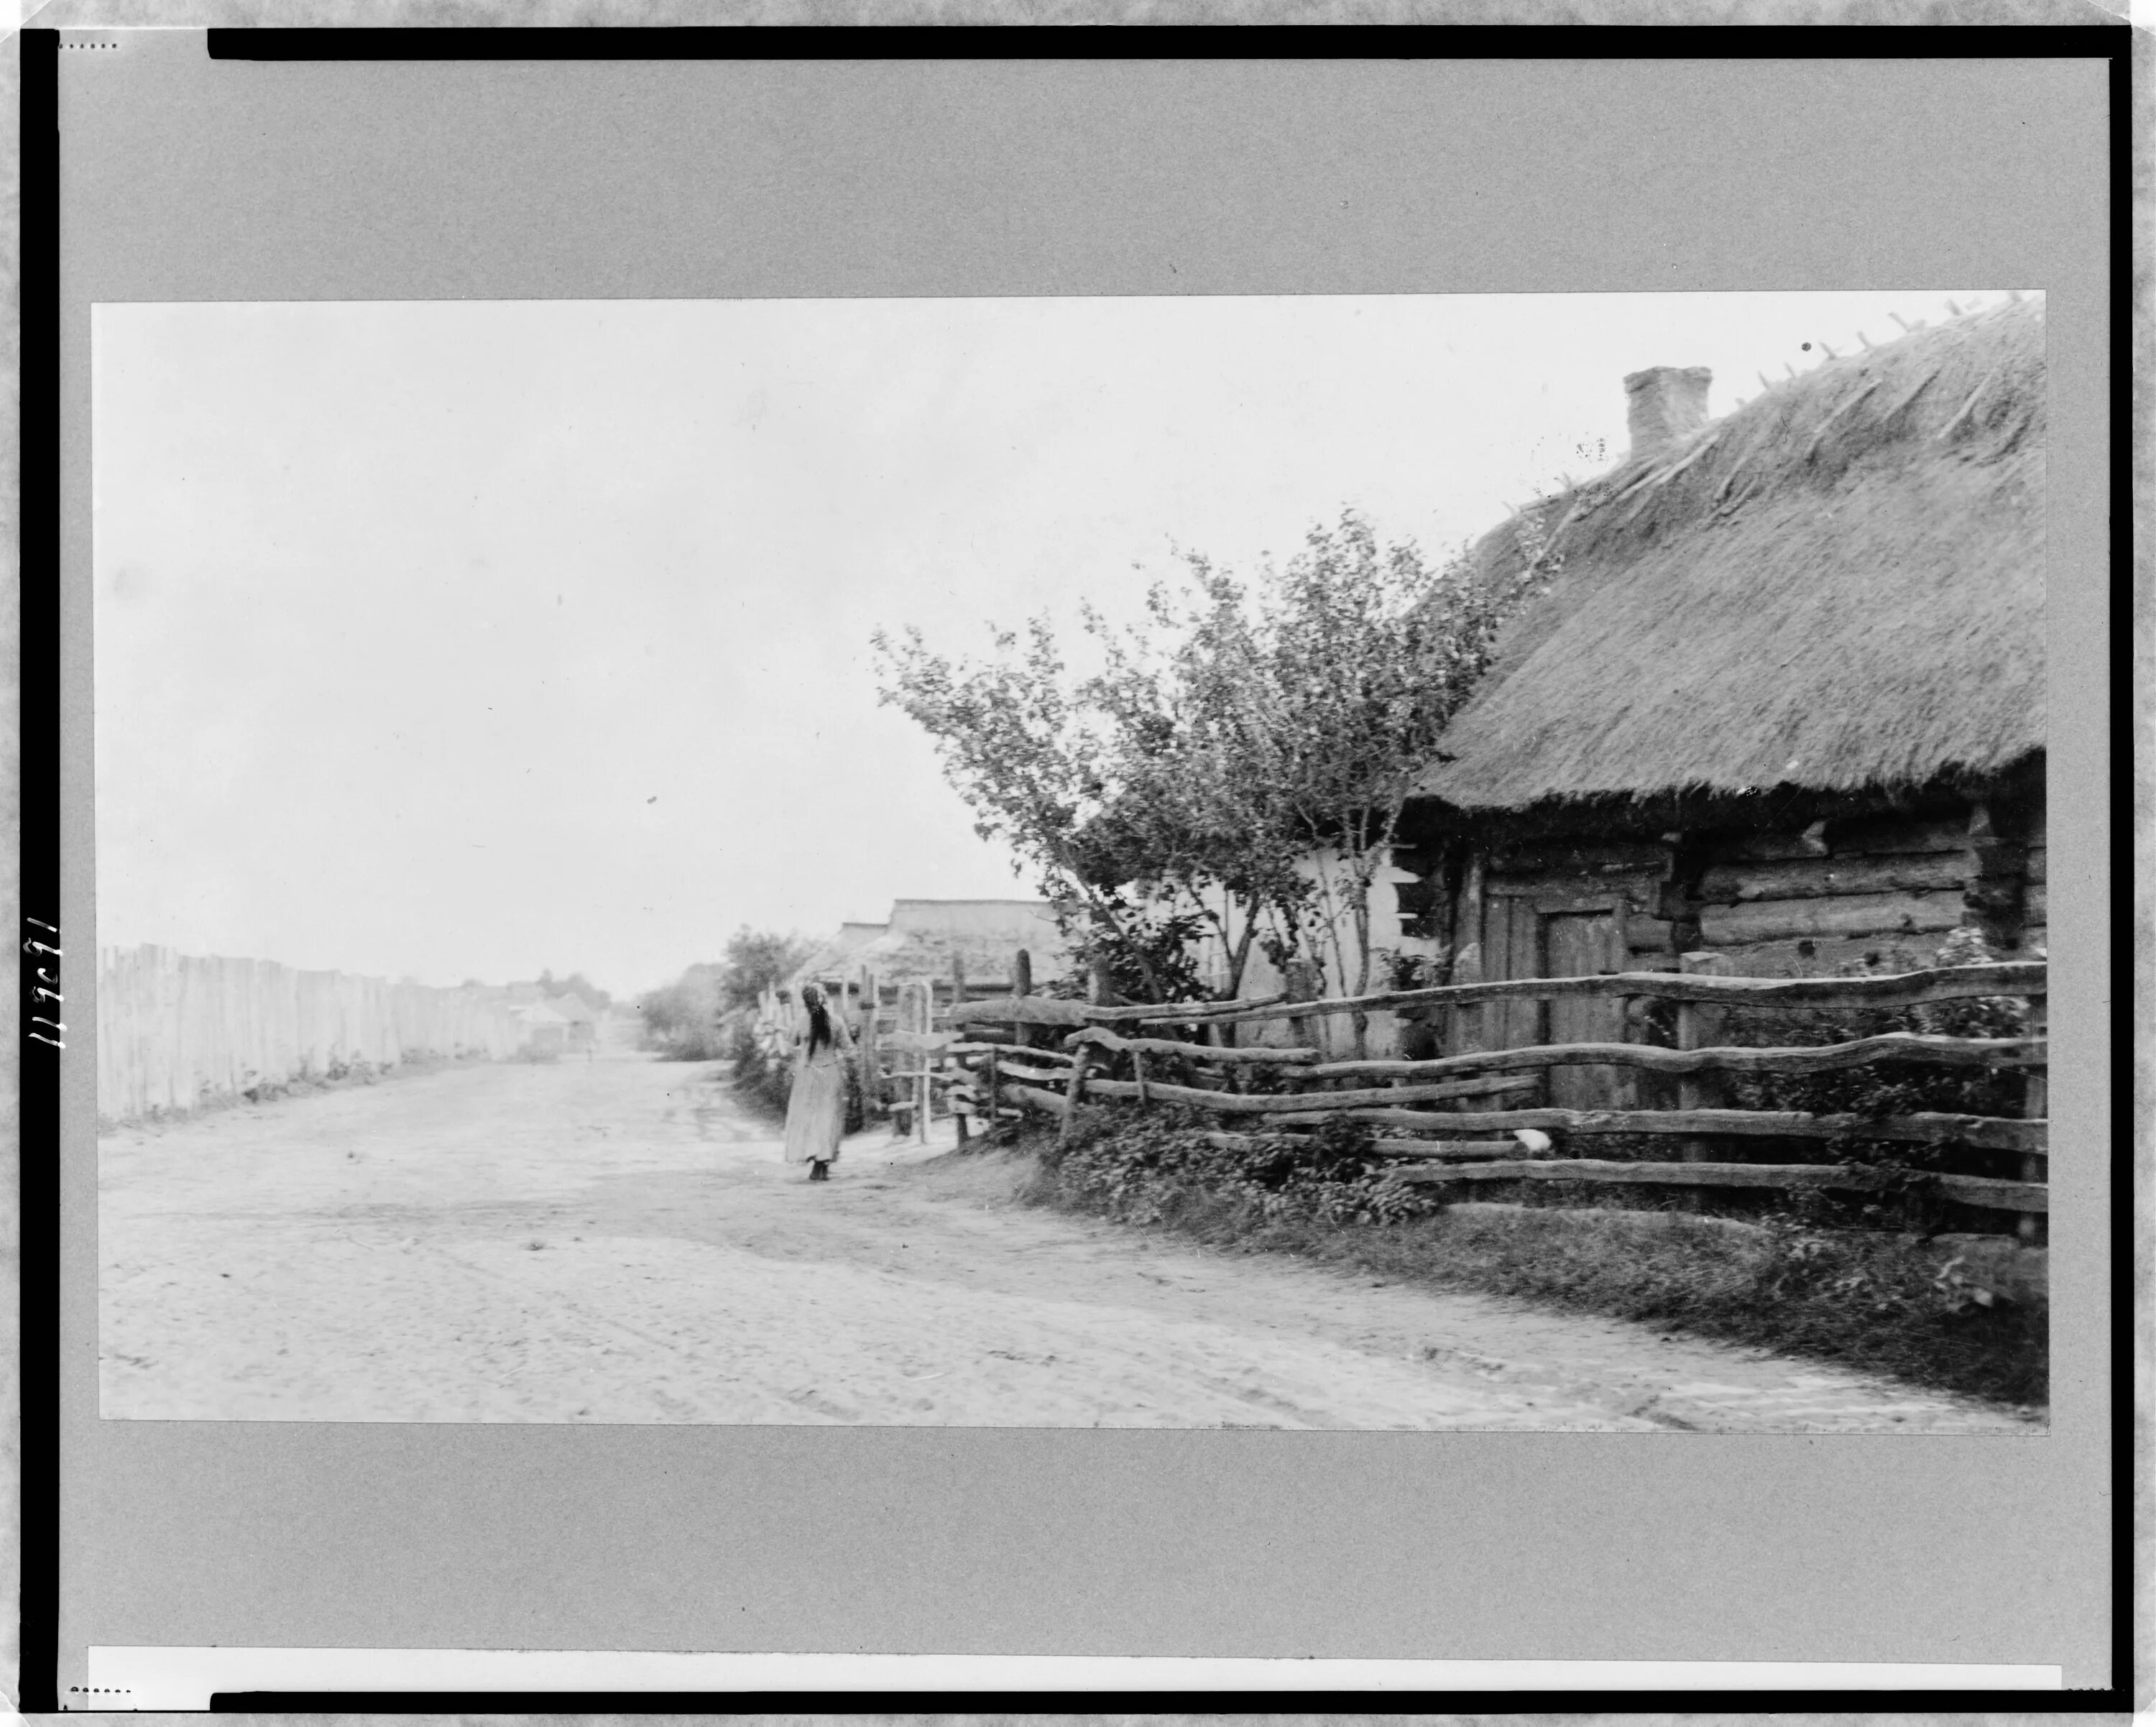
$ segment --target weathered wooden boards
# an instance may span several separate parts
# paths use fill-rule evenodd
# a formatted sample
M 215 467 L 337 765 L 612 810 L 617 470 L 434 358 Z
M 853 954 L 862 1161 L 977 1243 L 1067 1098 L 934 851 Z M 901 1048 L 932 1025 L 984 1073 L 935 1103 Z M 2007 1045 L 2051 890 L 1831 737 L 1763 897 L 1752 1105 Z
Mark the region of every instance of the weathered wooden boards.
M 1801 938 L 1881 938 L 1899 934 L 1942 934 L 1959 927 L 1964 920 L 1961 895 L 1958 892 L 1937 895 L 1887 892 L 1843 894 L 1829 897 L 1754 900 L 1732 905 L 1705 904 L 1699 913 L 1701 939 L 1710 947 L 1739 947 L 1767 941 Z
M 2047 1121 L 1929 1113 L 1876 1118 L 1846 1114 L 1815 1115 L 1800 1113 L 1726 1109 L 1578 1111 L 1553 1108 L 1502 1110 L 1441 1117 L 1404 1108 L 1317 1108 L 1325 1093 L 1301 1098 L 1306 1113 L 1281 1119 L 1320 1121 L 1334 1113 L 1380 1125 L 1426 1130 L 1437 1124 L 1466 1135 L 1527 1128 L 1568 1134 L 1629 1134 L 1723 1135 L 1743 1138 L 1849 1138 L 1950 1145 L 2043 1154 L 2047 1147 Z
M 1644 971 L 1582 977 L 1522 979 L 1456 984 L 1317 1001 L 1242 1006 L 1209 1004 L 1203 1015 L 1183 1004 L 1106 1010 L 1072 1003 L 1053 1004 L 1072 1013 L 1033 1022 L 1085 1025 L 1106 1012 L 1166 1023 L 1197 1023 L 1201 1018 L 1242 1023 L 1413 1006 L 1428 1007 L 1581 996 L 1619 996 L 1756 1007 L 1881 1008 L 1912 1006 L 1952 1000 L 2044 994 L 2046 964 L 2035 961 L 1946 968 L 1863 978 L 1793 978 L 1725 977 Z M 968 1009 L 983 1020 L 994 1016 L 980 1003 Z
M 1394 1105 L 1480 1096 L 1527 1088 L 1535 1082 L 1483 1077 L 1444 1084 L 1414 1085 L 1327 1092 L 1264 1094 L 1235 1093 L 1156 1082 L 1143 1082 L 1143 1091 L 1154 1100 L 1187 1103 L 1226 1114 L 1283 1114 L 1309 1111 L 1317 1106 L 1333 1112 L 1354 1109 L 1359 1106 Z M 1140 1082 L 1091 1078 L 1085 1082 L 1087 1091 L 1103 1097 L 1140 1097 Z M 1425 1116 L 1424 1121 L 1434 1123 L 1441 1118 Z
M 915 1053 L 933 1053 L 946 1051 L 957 1041 L 957 1034 L 947 1031 L 922 1031 L 900 1030 L 882 1034 L 882 1041 L 885 1046 L 899 1051 Z
M 1583 977 L 1522 979 L 1449 985 L 1306 1002 L 1178 1004 L 1113 1007 L 1034 997 L 963 1004 L 950 1013 L 952 1025 L 1015 1023 L 1082 1028 L 1105 1023 L 1245 1023 L 1383 1010 L 1589 996 L 1618 996 L 1761 1007 L 1905 1007 L 1958 1000 L 2043 994 L 2047 968 L 2042 961 L 1938 969 L 1864 978 L 1794 978 L 1717 977 L 1644 971 Z
M 1230 1001 L 1112 1005 L 1048 997 L 1029 996 L 967 1002 L 950 1009 L 947 1018 L 952 1026 L 981 1024 L 1009 1024 L 1076 1026 L 1148 1021 L 1194 1025 L 1238 1019 L 1284 1000 L 1279 996 Z
M 1372 1146 L 1372 1155 L 1383 1159 L 1476 1160 L 1520 1156 L 1522 1148 L 1516 1137 L 1476 1139 L 1417 1139 L 1399 1138 L 1378 1141 Z M 1223 1149 L 1249 1150 L 1264 1143 L 1265 1135 L 1214 1131 L 1204 1136 L 1209 1143 Z
M 1225 1047 L 1168 1040 L 1121 1036 L 1100 1028 L 1088 1028 L 1064 1040 L 1072 1047 L 1083 1041 L 1110 1051 L 1177 1056 L 1221 1066 L 1284 1066 L 1317 1063 L 1322 1058 L 1318 1049 L 1267 1046 Z
M 1706 1047 L 1684 1051 L 1630 1043 L 1568 1043 L 1477 1052 L 1417 1061 L 1384 1060 L 1326 1063 L 1298 1070 L 1299 1080 L 1363 1077 L 1416 1080 L 1478 1073 L 1518 1072 L 1580 1064 L 1621 1066 L 1676 1074 L 1722 1072 L 1797 1074 L 1835 1071 L 1877 1063 L 1912 1061 L 1954 1067 L 2037 1067 L 2046 1062 L 2046 1044 L 2040 1039 L 1973 1039 L 1895 1033 L 1831 1045 L 1779 1047 Z
M 1517 1159 L 1470 1162 L 1440 1169 L 1411 1169 L 1402 1172 L 1401 1180 L 1418 1183 L 1508 1180 L 1570 1180 L 1616 1184 L 1880 1191 L 1896 1179 L 1892 1174 L 1860 1165 L 1708 1163 L 1633 1163 L 1594 1159 Z M 1928 1178 L 1943 1195 L 1984 1208 L 2041 1214 L 2048 1210 L 2048 1189 L 2043 1185 L 1942 1174 Z
M 1711 866 L 1700 883 L 1700 897 L 1711 902 L 1724 903 L 1914 892 L 1958 894 L 1969 872 L 1965 860 L 1958 853 L 1850 857 Z

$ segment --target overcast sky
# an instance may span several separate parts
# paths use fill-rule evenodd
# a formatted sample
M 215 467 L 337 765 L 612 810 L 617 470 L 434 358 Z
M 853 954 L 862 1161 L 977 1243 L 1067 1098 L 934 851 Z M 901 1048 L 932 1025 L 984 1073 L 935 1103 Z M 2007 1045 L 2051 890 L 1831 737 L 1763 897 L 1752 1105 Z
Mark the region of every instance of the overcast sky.
M 1177 543 L 1244 568 L 1349 505 L 1434 553 L 1485 529 L 1565 474 L 1584 479 L 1624 452 L 1624 374 L 1656 363 L 1712 367 L 1715 414 L 1821 357 L 1979 296 L 1949 290 L 1851 294 L 849 301 L 101 305 L 94 322 L 98 938 L 443 983 L 581 971 L 622 995 L 670 978 L 744 923 L 823 933 L 843 919 L 880 920 L 893 898 L 1029 895 L 941 779 L 927 739 L 875 697 L 870 631 L 916 622 L 937 648 L 980 649 L 986 625 L 1092 601 L 1126 616 Z

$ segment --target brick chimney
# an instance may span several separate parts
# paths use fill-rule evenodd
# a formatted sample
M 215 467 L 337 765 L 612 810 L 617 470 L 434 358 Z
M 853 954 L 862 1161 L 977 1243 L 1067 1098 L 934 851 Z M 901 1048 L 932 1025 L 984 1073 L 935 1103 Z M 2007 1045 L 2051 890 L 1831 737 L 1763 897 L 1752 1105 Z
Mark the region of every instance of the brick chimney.
M 1627 397 L 1631 460 L 1645 457 L 1691 433 L 1707 421 L 1707 396 L 1712 373 L 1707 368 L 1656 367 L 1627 376 L 1624 381 Z

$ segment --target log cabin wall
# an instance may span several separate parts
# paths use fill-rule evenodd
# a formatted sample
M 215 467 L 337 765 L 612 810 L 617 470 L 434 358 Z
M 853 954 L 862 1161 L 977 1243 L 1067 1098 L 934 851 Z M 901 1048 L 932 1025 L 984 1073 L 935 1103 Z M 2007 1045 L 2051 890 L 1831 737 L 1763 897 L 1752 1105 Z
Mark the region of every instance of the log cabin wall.
M 1897 970 L 1921 969 L 1957 928 L 1974 928 L 2001 957 L 2024 958 L 2048 945 L 2044 881 L 2047 857 L 2041 807 L 2003 799 L 1973 800 L 1953 812 L 1887 813 L 1813 825 L 1799 832 L 1728 837 L 1708 845 L 1707 866 L 1686 895 L 1696 907 L 1698 948 L 1721 956 L 1730 973 L 1756 976 L 1830 975 L 1851 964 Z
M 1884 811 L 1768 832 L 1668 834 L 1655 838 L 1550 837 L 1481 846 L 1457 875 L 1449 898 L 1454 982 L 1686 968 L 1687 953 L 1712 956 L 1693 968 L 1770 978 L 1832 975 L 1849 966 L 1909 971 L 1928 966 L 1953 929 L 1974 927 L 2002 958 L 2030 958 L 2046 950 L 2046 833 L 2041 796 L 2001 794 L 1912 812 Z M 1609 1002 L 1569 1005 L 1517 1002 L 1450 1010 L 1403 1039 L 1404 1054 L 1455 1054 L 1549 1042 L 1667 1041 L 1641 1003 L 1628 1012 Z M 1581 1068 L 1553 1079 L 1573 1108 L 1625 1107 L 1625 1076 Z

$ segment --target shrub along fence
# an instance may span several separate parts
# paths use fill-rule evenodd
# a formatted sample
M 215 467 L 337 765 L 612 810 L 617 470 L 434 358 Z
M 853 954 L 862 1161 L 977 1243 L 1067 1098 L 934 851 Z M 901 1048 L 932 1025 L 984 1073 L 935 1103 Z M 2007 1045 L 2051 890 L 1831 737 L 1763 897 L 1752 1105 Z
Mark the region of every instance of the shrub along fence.
M 1007 1114 L 1009 1104 L 1055 1113 L 1068 1127 L 1081 1099 L 1179 1103 L 1214 1113 L 1222 1145 L 1348 1118 L 1380 1129 L 1374 1154 L 1408 1164 L 1401 1179 L 1435 1184 L 1570 1180 L 1676 1188 L 1887 1192 L 1921 1185 L 1941 1197 L 2012 1222 L 2024 1241 L 2041 1241 L 2047 1205 L 2046 964 L 2015 962 L 1955 966 L 1886 976 L 1785 979 L 1652 972 L 1478 983 L 1339 999 L 1116 1006 L 1024 996 L 952 1005 L 939 1051 L 978 1086 L 982 1110 Z M 1317 1047 L 1235 1047 L 1231 1028 L 1255 1023 L 1585 997 L 1674 1004 L 1674 1047 L 1641 1042 L 1539 1044 L 1425 1060 L 1325 1060 Z M 2019 1077 L 2018 1113 L 1997 1114 L 1917 1108 L 1891 1113 L 1893 1086 L 1874 1088 L 1889 1108 L 1839 1112 L 1716 1107 L 1707 1100 L 1748 1085 L 1755 1093 L 1819 1075 L 1909 1067 Z M 1768 1024 L 1842 1019 L 1979 1002 L 2008 1006 L 2004 1020 L 2025 1035 L 1980 1037 L 1898 1030 L 1826 1042 L 1751 1046 L 1724 1041 L 1732 1011 L 1759 1013 Z M 1622 1069 L 1673 1079 L 1680 1108 L 1584 1110 L 1537 1107 L 1548 1072 L 1569 1064 Z M 1645 1136 L 1669 1156 L 1614 1159 L 1591 1154 L 1604 1136 Z M 1892 1159 L 1825 1160 L 1863 1144 L 1921 1148 L 1922 1169 Z
M 290 968 L 266 961 L 182 955 L 159 946 L 101 951 L 95 999 L 99 1113 L 116 1120 L 198 1107 L 203 1103 L 299 1081 L 391 1067 L 415 1057 L 507 1056 L 517 1049 L 522 1035 L 506 1004 L 467 991 Z

